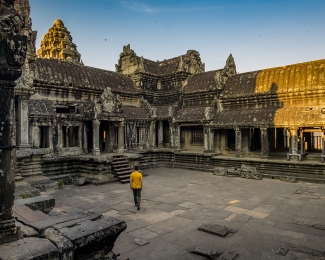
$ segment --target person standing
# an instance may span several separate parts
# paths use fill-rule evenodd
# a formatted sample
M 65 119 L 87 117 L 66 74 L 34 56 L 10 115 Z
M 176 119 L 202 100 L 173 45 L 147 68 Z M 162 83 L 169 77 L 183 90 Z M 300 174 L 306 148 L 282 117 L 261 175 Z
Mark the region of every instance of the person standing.
M 138 166 L 136 166 L 134 167 L 135 171 L 131 173 L 130 178 L 130 189 L 133 190 L 133 194 L 134 198 L 135 206 L 137 206 L 137 209 L 140 210 L 141 192 L 143 186 L 142 179 L 142 175 L 138 170 Z

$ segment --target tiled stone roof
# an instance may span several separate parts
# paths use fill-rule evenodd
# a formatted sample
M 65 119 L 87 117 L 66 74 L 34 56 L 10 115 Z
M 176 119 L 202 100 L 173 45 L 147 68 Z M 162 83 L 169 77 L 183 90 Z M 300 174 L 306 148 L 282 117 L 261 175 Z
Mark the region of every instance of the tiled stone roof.
M 174 58 L 158 62 L 156 62 L 146 59 L 143 60 L 144 68 L 146 72 L 157 75 L 162 75 L 174 73 L 176 72 L 181 58 L 180 59 L 180 56 Z
M 35 70 L 35 76 L 34 81 L 39 82 L 63 86 L 68 86 L 72 88 L 82 88 L 100 90 L 110 86 L 112 92 L 133 93 L 137 93 L 137 90 L 132 80 L 126 76 L 118 73 L 85 66 L 72 63 L 72 62 L 61 61 L 50 59 L 36 59 L 32 66 Z
M 126 119 L 130 120 L 135 119 L 144 119 L 148 120 L 150 119 L 148 114 L 146 110 L 145 109 L 140 107 L 122 106 L 122 110 L 124 115 L 125 115 Z
M 38 100 L 29 100 L 28 103 L 29 115 L 55 115 L 55 109 L 53 105 L 54 102 L 46 99 L 40 99 Z
M 205 107 L 186 107 L 178 110 L 176 115 L 175 118 L 176 122 L 196 122 L 201 121 L 205 119 Z
M 217 73 L 221 73 L 223 71 L 221 70 L 214 70 L 216 71 L 211 71 L 198 74 L 189 77 L 184 87 L 184 93 L 191 93 L 204 92 L 209 90 L 210 89 L 215 88 L 216 84 L 215 81 L 215 77 Z

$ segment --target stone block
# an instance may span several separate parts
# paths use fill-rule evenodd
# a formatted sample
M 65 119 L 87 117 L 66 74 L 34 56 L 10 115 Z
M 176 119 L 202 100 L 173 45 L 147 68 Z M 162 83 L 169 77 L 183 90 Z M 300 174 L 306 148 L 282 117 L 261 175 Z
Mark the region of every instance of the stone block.
M 151 243 L 145 240 L 142 240 L 138 238 L 135 238 L 135 239 L 134 243 L 138 245 L 143 246 L 148 244 Z
M 59 250 L 60 259 L 71 260 L 75 259 L 74 258 L 74 250 L 73 245 L 71 241 L 65 237 L 61 235 L 59 235 L 59 232 L 52 228 L 49 228 L 45 230 L 44 234 L 45 238 L 49 239 Z
M 224 253 L 217 258 L 217 260 L 232 260 L 236 258 L 237 257 L 237 253 L 233 251 L 228 251 Z
M 33 210 L 39 210 L 47 214 L 54 208 L 55 204 L 55 200 L 52 196 L 46 195 L 48 196 L 38 196 L 36 197 L 23 199 L 15 200 L 15 205 L 25 205 Z
M 221 226 L 216 224 L 214 225 L 200 225 L 202 226 L 198 227 L 198 230 L 206 232 L 212 234 L 222 237 L 226 237 L 228 234 L 232 233 L 236 233 L 237 231 L 233 229 L 228 228 L 224 226 Z
M 0 245 L 0 259 L 7 260 L 37 260 L 41 259 L 48 260 L 59 260 L 59 252 L 57 247 L 47 239 L 38 238 L 32 237 L 27 237 L 29 238 L 24 238 L 11 243 L 4 244 Z
M 206 257 L 207 258 L 213 260 L 217 259 L 221 254 L 221 253 L 215 250 L 212 250 L 204 247 L 200 247 L 196 246 L 193 250 L 190 250 L 191 253 Z
M 225 176 L 227 173 L 227 169 L 223 167 L 217 167 L 213 169 L 213 174 L 219 176 Z

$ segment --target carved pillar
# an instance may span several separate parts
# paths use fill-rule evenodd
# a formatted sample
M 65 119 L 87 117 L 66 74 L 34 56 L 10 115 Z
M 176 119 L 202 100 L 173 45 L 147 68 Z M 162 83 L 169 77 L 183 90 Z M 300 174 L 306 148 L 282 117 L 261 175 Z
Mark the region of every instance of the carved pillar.
M 99 142 L 100 121 L 96 119 L 94 120 L 92 120 L 93 130 L 93 145 L 92 154 L 98 156 L 96 155 L 100 155 Z
M 163 121 L 158 121 L 158 148 L 162 148 L 163 146 Z
M 109 130 L 110 128 L 108 122 L 105 128 L 106 135 L 105 138 L 105 152 L 108 153 L 110 148 L 109 147 L 109 143 L 110 139 L 109 134 Z
M 242 149 L 241 145 L 242 141 L 241 138 L 242 140 L 241 133 L 241 129 L 237 127 L 236 129 L 235 127 L 235 152 L 236 152 L 235 156 L 238 158 L 242 157 Z
M 88 152 L 88 145 L 87 130 L 87 124 L 83 124 L 83 152 L 87 154 Z
M 25 60 L 27 44 L 27 37 L 18 34 L 18 27 L 20 20 L 18 17 L 14 22 L 11 13 L 15 12 L 9 0 L 6 6 L 1 2 L 2 11 L 0 15 L 0 21 L 1 25 L 7 24 L 8 26 L 16 24 L 17 28 L 9 28 L 11 32 L 3 32 L 0 25 L 0 48 L 1 52 L 0 67 L 0 244 L 11 242 L 16 240 L 22 237 L 20 230 L 16 227 L 14 218 L 12 215 L 12 208 L 14 203 L 15 181 L 16 155 L 16 128 L 14 104 L 14 93 L 15 81 L 21 76 L 21 67 Z
M 17 145 L 18 149 L 26 149 L 30 148 L 30 145 L 28 141 L 28 96 L 19 96 L 18 99 L 18 109 L 17 114 L 18 118 L 17 133 L 18 134 L 17 139 Z
M 268 158 L 269 154 L 268 147 L 269 146 L 268 143 L 268 139 L 267 128 L 260 128 L 261 138 L 261 157 L 264 158 Z
M 111 124 L 110 122 L 108 131 L 109 141 L 108 146 L 109 152 L 113 152 L 114 146 L 114 127 L 112 122 Z
M 214 152 L 218 154 L 221 154 L 221 131 L 222 131 L 221 129 L 217 129 L 216 131 L 215 129 L 214 146 Z
M 248 152 L 249 152 L 250 142 L 250 130 L 249 128 L 246 128 L 242 129 L 242 154 L 243 156 L 247 156 Z
M 119 153 L 123 153 L 124 151 L 124 124 L 125 126 L 124 121 L 120 121 L 118 127 L 118 148 L 117 152 Z
M 170 147 L 173 148 L 175 147 L 175 132 L 174 127 L 175 127 L 173 123 L 171 122 L 169 122 L 170 136 Z M 158 131 L 158 147 L 159 145 L 159 129 Z

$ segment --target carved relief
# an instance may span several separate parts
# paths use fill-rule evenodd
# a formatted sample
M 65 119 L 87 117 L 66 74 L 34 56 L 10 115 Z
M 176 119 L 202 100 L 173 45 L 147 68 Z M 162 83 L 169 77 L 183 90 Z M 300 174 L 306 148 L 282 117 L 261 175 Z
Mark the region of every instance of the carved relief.
M 106 112 L 111 112 L 114 106 L 114 96 L 112 92 L 111 93 L 111 88 L 107 87 L 108 88 L 104 89 L 103 93 L 99 99 L 98 101 L 100 105 L 102 114 L 103 113 Z

